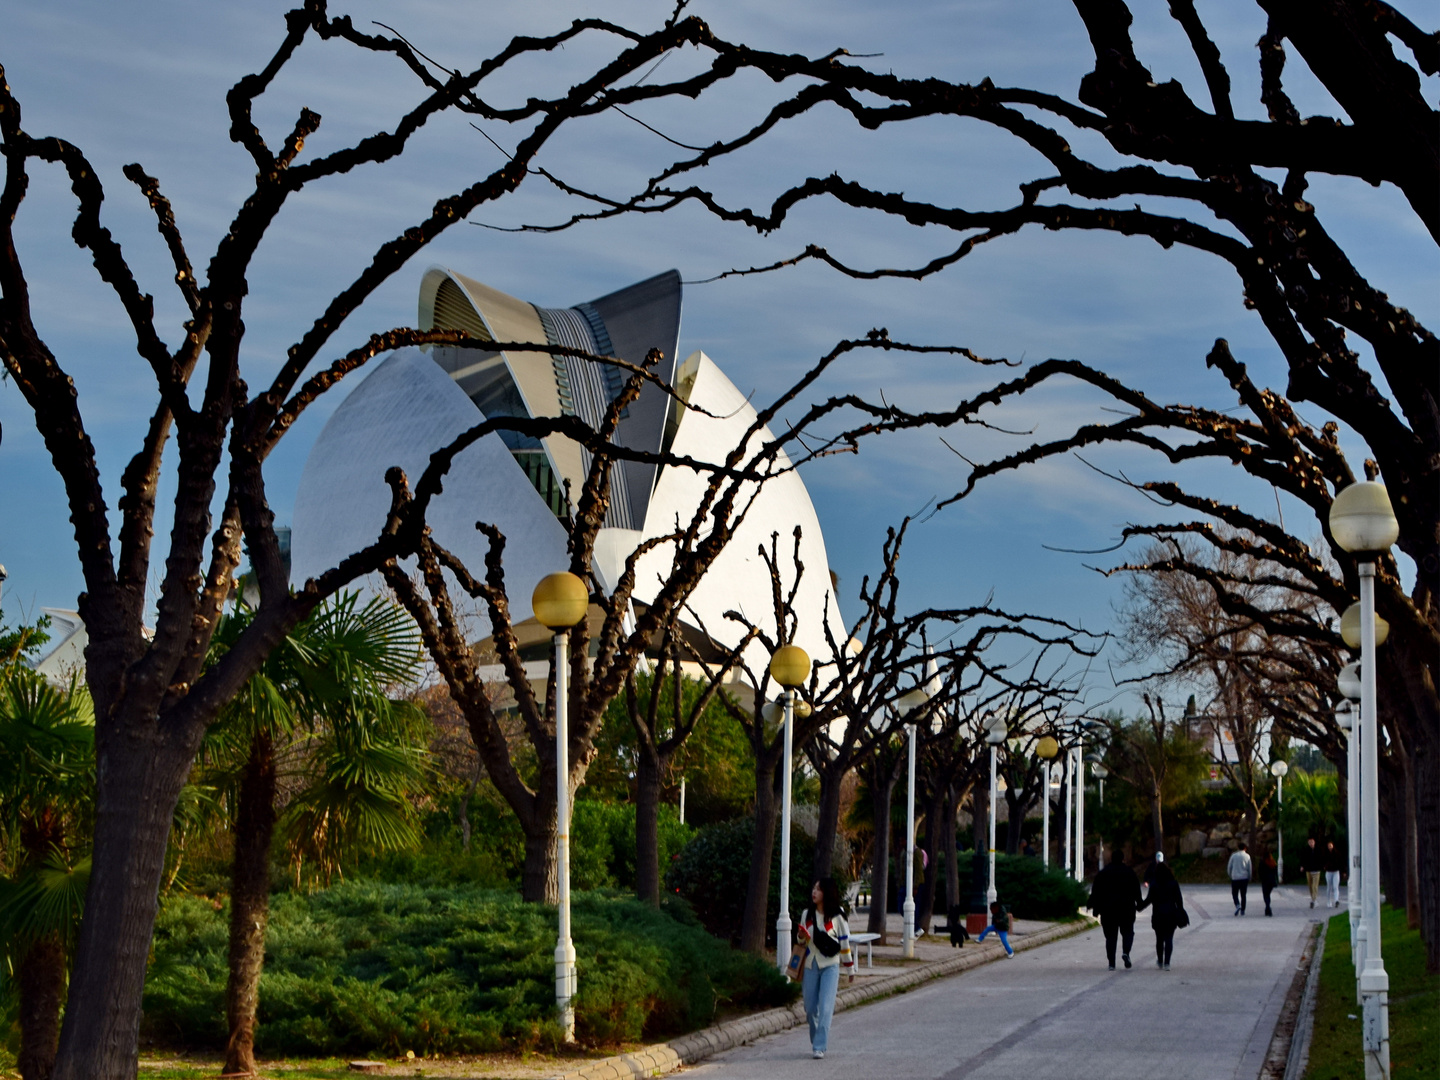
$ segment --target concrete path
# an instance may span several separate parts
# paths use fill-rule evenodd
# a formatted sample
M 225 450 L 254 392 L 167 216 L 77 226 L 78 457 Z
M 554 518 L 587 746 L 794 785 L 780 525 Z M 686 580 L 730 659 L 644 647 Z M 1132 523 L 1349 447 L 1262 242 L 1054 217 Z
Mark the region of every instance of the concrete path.
M 1233 918 L 1228 887 L 1193 886 L 1183 889 L 1192 924 L 1177 932 L 1171 972 L 1157 969 L 1147 911 L 1140 916 L 1130 970 L 1107 971 L 1099 928 L 836 1016 L 826 1060 L 813 1062 L 804 1026 L 725 1053 L 686 1071 L 697 1080 L 769 1080 L 824 1076 L 826 1080 L 1036 1080 L 1104 1077 L 1108 1080 L 1252 1080 L 1257 1077 L 1312 920 L 1332 912 L 1310 908 L 1304 887 L 1276 890 L 1273 917 L 1266 919 L 1255 887 L 1247 917 Z

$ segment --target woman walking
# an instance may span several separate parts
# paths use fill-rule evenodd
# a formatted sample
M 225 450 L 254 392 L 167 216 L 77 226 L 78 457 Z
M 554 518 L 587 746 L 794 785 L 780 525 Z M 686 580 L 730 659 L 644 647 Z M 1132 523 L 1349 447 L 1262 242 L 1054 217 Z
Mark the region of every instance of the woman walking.
M 1168 865 L 1163 862 L 1163 854 L 1156 854 L 1156 861 L 1147 877 L 1149 888 L 1148 894 L 1139 904 L 1137 910 L 1143 910 L 1148 906 L 1152 908 L 1152 925 L 1156 938 L 1157 967 L 1169 971 L 1173 945 L 1174 932 L 1178 926 L 1188 925 L 1188 916 L 1185 912 L 1180 887 Z
M 802 915 L 797 932 L 797 941 L 809 945 L 802 961 L 803 979 L 803 1000 L 811 1038 L 813 1057 L 820 1060 L 825 1055 L 838 986 L 840 971 L 844 968 L 850 982 L 854 980 L 854 967 L 849 942 L 849 926 L 841 914 L 838 887 L 833 878 L 824 877 L 814 883 L 811 894 L 813 907 Z

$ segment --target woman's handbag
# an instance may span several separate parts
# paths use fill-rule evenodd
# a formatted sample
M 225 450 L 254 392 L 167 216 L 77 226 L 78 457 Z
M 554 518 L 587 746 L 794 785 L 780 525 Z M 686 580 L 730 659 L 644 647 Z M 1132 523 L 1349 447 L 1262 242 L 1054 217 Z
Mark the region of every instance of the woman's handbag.
M 785 970 L 786 976 L 792 981 L 800 981 L 803 977 L 804 964 L 808 950 L 808 942 L 796 942 L 792 949 L 792 953 Z
M 1182 928 L 1188 927 L 1190 920 L 1188 913 L 1182 906 L 1178 911 L 1177 919 L 1176 923 L 1177 927 Z

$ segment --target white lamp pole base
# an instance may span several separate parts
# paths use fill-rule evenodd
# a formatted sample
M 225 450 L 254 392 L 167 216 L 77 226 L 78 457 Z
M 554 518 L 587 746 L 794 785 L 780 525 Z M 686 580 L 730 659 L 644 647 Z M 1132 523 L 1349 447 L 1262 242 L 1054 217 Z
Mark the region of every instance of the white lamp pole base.
M 914 876 L 915 794 L 916 746 L 916 723 L 910 723 L 908 750 L 906 875 L 906 893 L 902 908 L 903 925 L 902 956 L 907 959 L 914 958 L 915 926 Z
M 1375 562 L 1361 562 L 1359 566 L 1361 629 L 1362 738 L 1361 742 L 1362 788 L 1361 793 L 1364 875 L 1366 886 L 1363 908 L 1366 925 L 1366 950 L 1359 985 L 1362 1001 L 1362 1019 L 1367 1080 L 1390 1080 L 1388 1005 L 1388 976 L 1383 965 L 1380 920 L 1378 827 L 1378 716 L 1376 682 L 1376 648 L 1374 602 Z

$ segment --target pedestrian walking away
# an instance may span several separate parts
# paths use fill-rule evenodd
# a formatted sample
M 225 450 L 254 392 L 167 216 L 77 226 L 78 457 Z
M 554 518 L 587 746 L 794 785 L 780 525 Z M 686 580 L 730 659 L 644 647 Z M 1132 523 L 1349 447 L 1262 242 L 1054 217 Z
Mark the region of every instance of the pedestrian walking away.
M 1147 875 L 1148 893 L 1138 906 L 1139 911 L 1149 906 L 1152 911 L 1151 925 L 1155 933 L 1157 966 L 1169 971 L 1173 950 L 1173 941 L 1175 929 L 1189 925 L 1189 917 L 1184 908 L 1181 890 L 1169 866 L 1164 863 L 1163 853 L 1156 853 L 1156 862 Z
M 797 943 L 807 946 L 801 962 L 803 999 L 814 1059 L 823 1059 L 828 1048 L 828 1039 L 842 967 L 852 984 L 855 977 L 854 964 L 849 942 L 849 926 L 841 912 L 838 886 L 833 878 L 825 877 L 814 882 L 811 893 L 812 907 L 802 915 L 797 932 Z
M 1300 864 L 1306 875 L 1310 896 L 1310 907 L 1314 909 L 1318 896 L 1318 892 L 1323 866 L 1323 851 L 1317 847 L 1316 837 L 1308 838 L 1306 847 L 1301 851 Z
M 1338 907 L 1340 902 L 1339 895 L 1341 874 L 1345 868 L 1344 856 L 1332 839 L 1326 842 L 1326 849 L 1323 856 L 1323 863 L 1327 887 L 1326 898 L 1327 906 Z
M 991 921 L 977 938 L 977 943 L 982 942 L 987 935 L 993 931 L 997 933 L 1008 958 L 1014 958 L 1014 951 L 1008 940 L 1008 932 L 1010 928 L 1010 918 L 1008 910 L 1005 906 L 996 901 L 989 905 Z
M 1276 858 L 1265 848 L 1262 853 L 1257 853 L 1257 873 L 1263 896 L 1265 916 L 1272 916 L 1271 901 L 1272 890 L 1278 885 Z
M 1236 917 L 1245 915 L 1248 886 L 1252 870 L 1252 861 L 1245 842 L 1241 841 L 1227 864 L 1227 873 L 1231 882 L 1232 900 L 1235 905 L 1235 913 Z
M 1130 954 L 1133 944 L 1136 913 L 1142 898 L 1139 881 L 1133 870 L 1123 862 L 1119 845 L 1112 847 L 1110 862 L 1095 875 L 1088 906 L 1101 921 L 1109 969 L 1115 971 L 1117 936 L 1120 940 L 1122 962 L 1127 969 L 1132 966 Z

